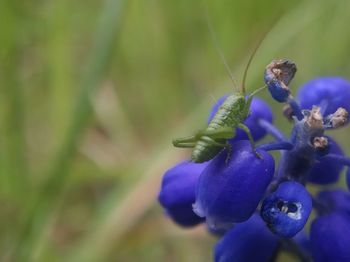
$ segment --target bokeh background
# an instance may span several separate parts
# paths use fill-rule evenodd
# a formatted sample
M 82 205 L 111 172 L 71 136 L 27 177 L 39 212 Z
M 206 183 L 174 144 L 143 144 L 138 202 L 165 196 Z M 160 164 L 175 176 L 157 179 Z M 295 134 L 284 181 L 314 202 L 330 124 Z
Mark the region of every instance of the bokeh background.
M 205 126 L 207 113 L 214 101 L 222 95 L 233 91 L 233 87 L 213 43 L 206 20 L 206 9 L 223 53 L 240 85 L 244 68 L 252 51 L 268 28 L 272 28 L 260 47 L 249 70 L 247 85 L 251 91 L 261 86 L 264 67 L 273 59 L 287 57 L 297 62 L 298 72 L 291 86 L 294 93 L 300 84 L 317 76 L 339 75 L 350 79 L 350 35 L 347 29 L 350 22 L 350 2 L 345 0 L 274 1 L 238 0 L 201 1 L 139 0 L 35 0 L 31 1 L 1 0 L 0 6 L 0 261 L 211 261 L 215 238 L 209 235 L 203 227 L 187 230 L 178 227 L 165 217 L 156 199 L 162 175 L 166 169 L 188 156 L 190 151 L 172 148 L 171 138 L 188 135 Z M 291 126 L 281 115 L 281 105 L 273 102 L 265 91 L 260 96 L 264 97 L 274 109 L 277 125 L 286 133 Z M 350 152 L 346 129 L 333 132 L 346 152 Z

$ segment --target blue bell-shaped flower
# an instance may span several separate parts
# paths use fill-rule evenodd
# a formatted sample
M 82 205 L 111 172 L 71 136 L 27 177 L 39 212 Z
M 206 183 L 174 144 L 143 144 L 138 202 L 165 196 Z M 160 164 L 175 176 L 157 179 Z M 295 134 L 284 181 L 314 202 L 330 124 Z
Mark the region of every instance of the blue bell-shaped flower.
M 177 223 L 182 226 L 188 227 L 189 226 L 193 226 L 204 221 L 204 219 L 197 216 L 192 209 L 192 205 L 195 201 L 195 190 L 198 179 L 203 169 L 207 166 L 208 162 L 199 164 L 187 161 L 185 161 L 178 164 L 166 171 L 163 177 L 161 188 L 159 193 L 158 200 L 165 210 L 166 213 Z
M 347 215 L 339 213 L 333 213 L 328 215 L 317 217 L 313 222 L 311 226 L 310 234 L 312 253 L 313 258 L 315 262 L 341 262 L 350 261 L 350 217 Z
M 194 206 L 194 210 L 200 217 L 206 217 L 207 222 L 210 227 L 216 230 L 221 229 L 229 229 L 234 223 L 246 221 L 253 214 L 273 176 L 274 172 L 274 160 L 271 155 L 264 151 L 259 151 L 260 157 L 253 151 L 249 141 L 244 140 L 233 143 L 231 152 L 223 151 L 211 161 L 201 175 L 197 184 L 196 197 L 196 202 Z
M 268 262 L 273 255 L 278 245 L 278 237 L 270 232 L 258 214 L 254 214 L 249 220 L 238 224 L 225 234 L 223 238 L 218 242 L 215 248 L 215 262 L 229 262 L 233 261 L 238 262 Z
M 302 230 L 307 221 L 312 209 L 312 200 L 310 195 L 303 185 L 296 182 L 288 181 L 289 182 L 284 182 L 279 185 L 276 191 L 269 195 L 263 202 L 261 209 L 261 216 L 271 230 L 271 231 L 280 236 L 290 238 L 296 235 L 300 231 Z
M 306 83 L 300 87 L 298 92 L 297 97 L 300 102 L 301 108 L 306 109 L 310 109 L 314 106 L 321 106 L 321 110 L 324 111 L 323 116 L 334 113 L 340 107 L 344 108 L 350 113 L 350 82 L 344 78 L 338 77 L 320 77 L 312 80 Z
M 329 184 L 337 182 L 340 174 L 344 166 L 341 164 L 326 158 L 322 159 L 322 157 L 319 161 L 314 164 L 310 170 L 307 178 L 309 182 L 322 185 Z M 331 137 L 327 136 L 329 148 L 329 153 L 339 155 L 343 155 L 343 152 L 341 148 Z
M 317 196 L 316 197 L 317 202 L 320 206 L 318 208 L 319 213 L 322 214 L 327 214 L 335 212 L 340 212 L 348 214 L 350 217 L 350 193 L 344 190 L 340 189 L 337 189 L 333 190 L 326 190 L 319 192 Z

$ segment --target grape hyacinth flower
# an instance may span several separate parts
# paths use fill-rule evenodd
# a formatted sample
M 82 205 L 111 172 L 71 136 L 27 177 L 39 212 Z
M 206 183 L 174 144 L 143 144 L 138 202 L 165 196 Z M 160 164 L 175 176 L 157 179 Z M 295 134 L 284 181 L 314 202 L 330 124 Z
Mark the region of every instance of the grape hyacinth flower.
M 328 159 L 323 159 L 316 162 L 309 171 L 307 178 L 309 182 L 316 184 L 324 185 L 334 183 L 338 181 L 340 174 L 343 168 L 343 165 L 334 161 Z M 336 141 L 329 136 L 326 136 L 327 141 L 328 145 L 328 153 L 340 155 L 344 155 L 343 151 Z
M 271 194 L 263 201 L 261 209 L 261 216 L 271 230 L 273 232 L 277 235 L 290 238 L 293 237 L 303 228 L 307 221 L 312 209 L 312 200 L 310 195 L 304 187 L 304 186 L 296 182 L 288 181 L 289 182 L 284 182 L 279 185 L 276 191 Z
M 350 240 L 350 217 L 340 213 L 332 213 L 327 215 L 321 216 L 317 218 L 312 222 L 310 234 L 311 241 L 312 255 L 315 262 L 339 262 L 350 261 L 350 250 L 349 246 Z
M 159 199 L 166 212 L 176 222 L 185 226 L 193 226 L 203 222 L 210 232 L 220 238 L 213 253 L 214 260 L 218 262 L 233 261 L 257 261 L 261 262 L 276 261 L 279 252 L 287 252 L 297 257 L 299 261 L 331 262 L 336 261 L 350 261 L 350 192 L 337 188 L 344 166 L 347 167 L 345 180 L 350 190 L 350 158 L 345 155 L 342 145 L 337 142 L 337 138 L 326 134 L 328 130 L 341 128 L 347 126 L 350 107 L 350 82 L 340 77 L 320 77 L 308 82 L 301 87 L 295 100 L 289 85 L 297 70 L 294 62 L 286 59 L 273 60 L 264 70 L 264 81 L 272 97 L 276 102 L 284 104 L 284 114 L 293 124 L 288 139 L 273 123 L 273 114 L 267 103 L 257 98 L 253 99 L 250 109 L 250 114 L 244 123 L 250 130 L 255 141 L 259 140 L 269 134 L 274 140 L 260 144 L 253 148 L 244 132 L 237 131 L 236 135 L 219 154 L 208 162 L 199 165 L 189 162 L 182 163 L 165 173 Z M 213 107 L 209 116 L 209 122 L 225 99 L 224 95 Z M 269 152 L 277 149 L 281 153 L 279 158 L 273 157 Z M 313 184 L 312 192 L 308 189 L 308 184 Z M 315 216 L 310 216 L 313 209 Z
M 202 173 L 197 184 L 196 197 L 196 201 L 194 205 L 194 210 L 197 215 L 201 217 L 205 217 L 210 228 L 217 229 L 229 229 L 235 222 L 242 222 L 248 219 L 254 212 L 267 187 L 272 180 L 274 169 L 274 161 L 271 155 L 264 151 L 259 151 L 262 157 L 258 159 L 250 144 L 246 139 L 233 144 L 231 152 L 223 151 L 209 163 L 207 168 Z
M 192 205 L 195 200 L 195 188 L 200 174 L 207 165 L 207 163 L 192 163 L 188 161 L 184 161 L 169 169 L 164 175 L 160 192 L 158 198 L 166 213 L 170 217 L 178 224 L 185 227 L 193 226 L 203 222 L 204 219 L 197 216 L 192 209 Z
M 241 262 L 247 262 L 245 261 L 253 262 L 266 261 L 273 255 L 278 245 L 278 237 L 268 230 L 258 214 L 253 214 L 249 220 L 239 224 L 226 233 L 222 239 L 217 244 L 215 248 L 215 261 L 222 262 L 228 262 L 232 261 Z
M 325 190 L 318 193 L 314 201 L 318 204 L 317 210 L 320 215 L 325 214 L 337 212 L 339 212 L 347 214 L 350 216 L 350 193 L 344 190 L 338 189 L 334 189 L 336 190 Z
M 350 82 L 340 77 L 321 77 L 312 80 L 308 82 L 301 86 L 298 92 L 297 96 L 300 102 L 300 106 L 305 109 L 310 109 L 314 106 L 319 106 L 323 109 L 323 114 L 327 115 L 335 112 L 339 108 L 343 108 L 349 112 L 350 110 Z

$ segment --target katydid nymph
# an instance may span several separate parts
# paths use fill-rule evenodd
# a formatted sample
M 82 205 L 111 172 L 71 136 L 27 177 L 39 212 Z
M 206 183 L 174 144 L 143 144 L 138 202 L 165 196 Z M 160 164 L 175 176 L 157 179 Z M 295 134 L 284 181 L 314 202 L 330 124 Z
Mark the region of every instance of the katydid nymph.
M 210 160 L 216 156 L 222 149 L 226 148 L 230 149 L 231 147 L 227 139 L 233 138 L 236 133 L 236 128 L 241 128 L 247 135 L 255 153 L 255 145 L 253 137 L 248 127 L 244 123 L 245 119 L 249 116 L 249 110 L 254 95 L 265 88 L 266 86 L 261 87 L 246 97 L 245 81 L 247 75 L 248 69 L 255 54 L 266 35 L 266 33 L 253 51 L 249 59 L 244 72 L 241 88 L 240 90 L 236 90 L 233 94 L 229 95 L 220 107 L 206 128 L 189 137 L 178 138 L 173 140 L 173 144 L 175 147 L 188 148 L 193 148 L 191 159 L 193 162 L 200 163 Z M 227 62 L 218 44 L 209 20 L 207 20 L 210 32 L 216 48 L 227 71 L 233 83 L 235 83 L 234 79 Z M 256 153 L 257 157 L 261 156 L 257 153 Z
M 207 128 L 192 136 L 172 140 L 175 147 L 189 148 L 193 148 L 191 159 L 194 162 L 201 163 L 209 160 L 215 157 L 222 149 L 226 147 L 231 148 L 228 139 L 235 137 L 236 132 L 236 128 L 240 128 L 245 131 L 251 143 L 253 149 L 255 152 L 255 145 L 253 137 L 248 127 L 243 122 L 248 117 L 250 105 L 252 101 L 253 96 L 252 94 L 248 96 L 246 101 L 245 96 L 241 91 L 228 96 L 210 122 Z M 266 86 L 257 90 L 258 92 Z

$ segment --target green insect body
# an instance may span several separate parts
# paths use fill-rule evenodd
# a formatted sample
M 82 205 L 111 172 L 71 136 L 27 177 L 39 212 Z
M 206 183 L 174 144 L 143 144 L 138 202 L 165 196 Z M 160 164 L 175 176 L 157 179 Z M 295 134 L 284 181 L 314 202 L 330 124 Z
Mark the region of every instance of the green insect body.
M 249 130 L 243 123 L 248 116 L 252 97 L 249 97 L 247 101 L 242 93 L 235 93 L 227 97 L 214 116 L 205 130 L 199 131 L 196 135 L 189 137 L 177 139 L 173 141 L 174 146 L 179 147 L 193 148 L 192 154 L 191 158 L 193 162 L 200 163 L 210 160 L 218 154 L 224 147 L 231 147 L 227 140 L 235 136 L 237 127 L 242 128 L 247 134 L 253 145 L 254 142 Z
M 236 128 L 240 128 L 247 134 L 253 149 L 257 157 L 261 157 L 255 150 L 255 145 L 254 140 L 248 127 L 243 123 L 248 116 L 251 103 L 254 95 L 266 88 L 266 85 L 256 90 L 248 96 L 248 99 L 245 99 L 245 82 L 247 75 L 248 69 L 255 54 L 266 35 L 268 30 L 261 39 L 256 47 L 253 51 L 249 59 L 244 72 L 240 92 L 238 90 L 231 95 L 227 97 L 210 122 L 206 129 L 203 130 L 192 136 L 177 139 L 173 140 L 174 147 L 193 148 L 191 158 L 193 162 L 200 163 L 208 161 L 215 157 L 224 147 L 231 149 L 228 139 L 233 138 L 236 134 Z M 212 37 L 215 46 L 226 69 L 235 87 L 235 81 L 227 62 L 219 46 L 207 13 L 207 19 L 208 27 Z

